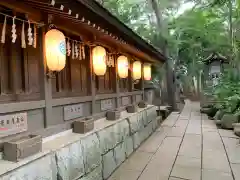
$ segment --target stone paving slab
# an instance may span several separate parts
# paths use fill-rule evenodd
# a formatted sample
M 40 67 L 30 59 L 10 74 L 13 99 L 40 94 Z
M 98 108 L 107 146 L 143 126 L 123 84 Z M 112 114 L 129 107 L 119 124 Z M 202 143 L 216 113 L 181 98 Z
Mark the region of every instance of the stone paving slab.
M 195 158 L 184 156 L 177 156 L 177 158 L 175 164 L 176 165 L 182 166 L 185 167 L 190 167 L 188 166 L 201 169 L 201 158 Z
M 166 133 L 163 133 L 159 131 L 156 131 L 150 138 L 141 145 L 137 151 L 139 151 L 151 153 L 155 153 L 158 149 L 161 144 L 166 136 Z
M 169 180 L 182 180 L 184 179 L 174 177 L 170 177 Z
M 182 179 L 195 180 L 200 180 L 201 178 L 201 170 L 202 169 L 193 167 L 189 166 L 186 166 L 188 167 L 184 166 L 174 165 L 171 175 L 171 176 L 176 177 L 178 177 Z
M 142 171 L 150 160 L 150 159 L 152 155 L 151 153 L 141 152 L 137 152 L 135 153 L 121 165 L 122 167 L 122 168 L 130 170 L 141 171 Z
M 237 138 L 229 138 L 223 137 L 222 139 L 226 149 L 234 149 L 239 147 L 240 146 L 239 143 L 239 139 Z
M 191 180 L 240 180 L 240 150 L 239 139 L 234 135 L 232 131 L 217 129 L 217 128 L 213 120 L 208 120 L 207 116 L 199 112 L 200 107 L 198 102 L 189 102 L 188 100 L 181 114 L 173 113 L 167 118 L 151 137 L 144 142 L 137 151 L 126 160 L 113 174 L 108 180 Z
M 207 170 L 203 169 L 202 172 L 202 180 L 233 180 L 232 174 L 231 173 L 227 173 L 219 171 L 211 170 Z
M 234 133 L 232 130 L 228 130 L 220 129 L 218 130 L 221 137 L 235 138 L 238 138 Z
M 239 180 L 240 178 L 240 164 L 231 164 L 231 166 L 235 179 L 235 180 Z
M 121 167 L 108 179 L 111 180 L 137 180 L 137 179 L 139 176 L 141 172 L 142 171 L 138 171 L 125 169 Z

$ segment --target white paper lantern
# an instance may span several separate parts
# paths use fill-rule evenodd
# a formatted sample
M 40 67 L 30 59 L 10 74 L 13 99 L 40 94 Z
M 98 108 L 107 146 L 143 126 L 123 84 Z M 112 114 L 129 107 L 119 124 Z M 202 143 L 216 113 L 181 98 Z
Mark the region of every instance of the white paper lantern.
M 151 64 L 144 64 L 143 70 L 144 72 L 144 79 L 147 80 L 151 80 Z
M 46 57 L 47 67 L 48 67 L 50 71 L 56 71 L 58 72 L 65 68 L 66 60 L 66 42 L 64 34 L 60 31 L 55 29 L 51 29 L 53 30 L 48 31 L 45 36 L 45 47 Z
M 106 51 L 103 47 L 99 46 L 97 46 L 93 48 L 92 52 L 93 64 L 93 68 L 94 72 L 97 76 L 101 76 L 105 75 L 107 67 L 106 64 Z
M 133 78 L 134 80 L 138 80 L 141 79 L 142 70 L 141 66 L 142 66 L 140 61 L 135 61 L 133 64 L 133 71 L 132 69 L 133 73 Z
M 117 66 L 118 74 L 120 78 L 127 78 L 128 76 L 128 69 L 129 65 L 128 58 L 125 56 L 119 56 L 117 60 Z

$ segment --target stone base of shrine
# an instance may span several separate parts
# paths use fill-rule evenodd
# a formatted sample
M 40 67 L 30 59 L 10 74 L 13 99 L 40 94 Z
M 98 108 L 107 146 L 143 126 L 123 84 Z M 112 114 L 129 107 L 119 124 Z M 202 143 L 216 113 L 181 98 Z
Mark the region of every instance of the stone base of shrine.
M 45 139 L 43 145 L 43 151 L 33 156 L 27 158 L 17 163 L 1 160 L 0 161 L 0 180 L 8 180 L 15 177 L 21 179 L 25 179 L 32 180 L 36 179 L 63 180 L 106 180 L 114 171 L 118 167 L 139 147 L 141 143 L 149 137 L 157 128 L 160 124 L 162 120 L 160 116 L 157 116 L 157 106 L 149 106 L 143 109 L 138 109 L 138 112 L 129 114 L 125 111 L 121 113 L 121 119 L 114 121 L 108 121 L 105 119 L 100 119 L 96 121 L 94 130 L 86 134 L 76 134 L 71 131 L 64 132 L 54 137 Z

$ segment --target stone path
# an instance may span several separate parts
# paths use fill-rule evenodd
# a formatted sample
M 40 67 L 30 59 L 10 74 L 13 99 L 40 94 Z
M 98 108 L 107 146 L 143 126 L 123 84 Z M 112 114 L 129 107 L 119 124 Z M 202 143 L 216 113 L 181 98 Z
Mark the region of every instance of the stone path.
M 108 180 L 240 180 L 240 150 L 239 139 L 230 131 L 219 129 L 215 126 L 214 121 L 208 120 L 206 116 L 199 113 L 199 103 L 187 102 L 181 114 L 175 113 L 174 112 L 166 119 L 155 133 L 141 145 L 139 149 L 134 153 L 118 168 Z

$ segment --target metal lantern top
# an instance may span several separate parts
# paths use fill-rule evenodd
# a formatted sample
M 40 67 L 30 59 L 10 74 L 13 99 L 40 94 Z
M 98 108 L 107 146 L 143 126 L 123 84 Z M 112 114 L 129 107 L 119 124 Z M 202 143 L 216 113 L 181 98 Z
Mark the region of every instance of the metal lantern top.
M 224 56 L 219 53 L 215 53 L 215 52 L 213 53 L 209 56 L 203 61 L 205 65 L 209 65 L 215 62 L 220 62 L 220 64 L 224 64 L 224 63 L 228 64 L 229 63 L 227 57 Z
M 219 53 L 213 53 L 203 61 L 206 67 L 207 65 L 208 67 L 208 72 L 205 73 L 212 74 L 217 74 L 221 73 L 224 67 L 224 64 L 228 64 L 228 59 Z

